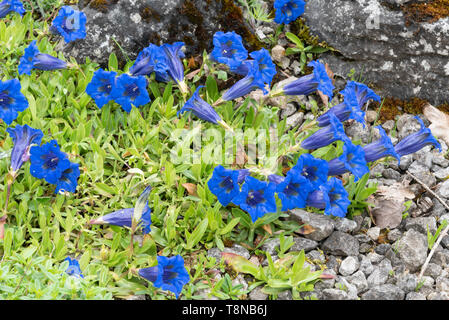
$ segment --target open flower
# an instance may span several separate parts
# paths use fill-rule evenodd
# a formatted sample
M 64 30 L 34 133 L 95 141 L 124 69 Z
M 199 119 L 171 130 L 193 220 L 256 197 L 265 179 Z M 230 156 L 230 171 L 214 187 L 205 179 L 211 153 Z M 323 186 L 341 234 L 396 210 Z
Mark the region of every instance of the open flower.
M 199 91 L 203 86 L 199 86 L 196 90 L 192 97 L 187 101 L 183 107 L 177 114 L 178 116 L 186 111 L 190 111 L 199 118 L 212 123 L 217 124 L 221 121 L 220 117 L 211 105 L 210 105 L 199 96 Z
M 274 196 L 276 186 L 274 183 L 269 183 L 262 181 L 250 176 L 247 176 L 240 192 L 232 201 L 235 204 L 249 213 L 253 222 L 267 213 L 277 212 L 275 197 Z
M 221 31 L 219 31 L 214 34 L 213 40 L 214 48 L 210 55 L 211 60 L 228 65 L 231 69 L 239 66 L 248 56 L 248 52 L 243 45 L 241 36 L 234 32 L 235 31 L 225 33 Z
M 0 3 L 0 18 L 1 18 L 5 17 L 8 13 L 12 12 L 16 12 L 22 15 L 26 12 L 21 1 L 17 0 L 4 0 L 4 1 Z
M 230 101 L 248 94 L 254 90 L 259 88 L 266 92 L 264 81 L 262 74 L 259 69 L 258 63 L 253 60 L 247 60 L 241 63 L 246 65 L 248 71 L 247 75 L 236 83 L 224 93 L 221 99 L 225 101 Z
M 43 135 L 41 130 L 32 128 L 25 124 L 24 126 L 18 125 L 14 128 L 8 127 L 6 130 L 12 138 L 14 145 L 11 154 L 11 168 L 13 175 L 22 167 L 23 163 L 29 160 L 30 156 L 30 149 L 32 144 L 40 145 Z
M 49 183 L 56 184 L 64 171 L 69 168 L 71 164 L 67 157 L 67 155 L 60 150 L 59 146 L 56 141 L 57 140 L 53 140 L 41 146 L 32 146 L 30 150 L 30 160 L 31 162 L 30 171 L 33 176 L 40 179 L 45 179 Z
M 220 165 L 215 167 L 211 178 L 208 182 L 208 186 L 210 191 L 217 197 L 219 201 L 223 206 L 227 206 L 240 192 L 240 188 L 238 183 L 240 174 L 239 170 L 232 170 L 226 169 Z
M 319 90 L 329 97 L 329 99 L 332 99 L 334 86 L 333 87 L 332 81 L 327 73 L 324 65 L 318 61 L 312 61 L 307 65 L 314 68 L 313 73 L 302 77 L 289 83 L 282 88 L 282 93 L 286 95 L 308 95 L 318 90 Z
M 342 182 L 336 178 L 332 177 L 324 184 L 319 187 L 319 189 L 314 191 L 310 193 L 307 199 L 307 205 L 313 207 L 320 209 L 325 209 L 324 213 L 327 215 L 330 215 L 338 217 L 343 217 L 347 214 L 347 209 L 350 203 L 347 192 L 343 186 Z
M 260 50 L 251 52 L 250 55 L 254 60 L 252 60 L 256 62 L 262 77 L 263 82 L 270 86 L 273 78 L 276 73 L 276 67 L 272 61 L 270 53 L 264 47 Z M 251 65 L 247 63 L 241 63 L 237 68 L 231 68 L 231 71 L 241 75 L 246 76 L 248 72 L 248 67 Z
M 32 69 L 47 70 L 65 69 L 67 67 L 67 63 L 57 58 L 47 54 L 41 53 L 37 47 L 35 39 L 30 44 L 25 50 L 24 55 L 20 58 L 20 62 L 18 67 L 19 75 L 25 74 L 30 75 Z
M 311 184 L 315 189 L 327 181 L 329 167 L 327 161 L 320 159 L 316 158 L 310 154 L 302 154 L 298 159 L 297 163 L 293 166 L 291 170 L 293 170 L 292 174 L 300 174 L 306 178 Z
M 330 124 L 329 113 L 333 113 L 342 122 L 343 122 L 349 119 L 353 119 L 365 126 L 365 113 L 362 109 L 357 98 L 357 93 L 354 86 L 347 85 L 345 89 L 340 92 L 344 97 L 344 102 L 341 103 L 331 108 L 324 114 L 317 118 L 318 126 L 322 127 L 326 126 Z
M 18 79 L 11 79 L 13 80 L 0 81 L 0 117 L 8 126 L 18 117 L 18 113 L 23 111 L 28 108 L 28 101 L 25 96 L 21 92 L 21 85 Z
M 317 131 L 308 137 L 301 143 L 301 147 L 305 149 L 317 149 L 328 145 L 335 141 L 340 140 L 345 141 L 350 139 L 346 135 L 342 124 L 338 118 L 332 113 L 329 113 L 330 124 Z
M 184 67 L 181 59 L 185 57 L 185 53 L 181 50 L 184 45 L 184 42 L 176 42 L 172 44 L 163 44 L 161 47 L 164 53 L 165 57 L 165 61 L 163 63 L 161 60 L 160 64 L 164 63 L 166 65 L 166 69 L 163 72 L 156 70 L 156 80 L 166 82 L 170 81 L 170 79 L 177 83 L 182 91 L 186 93 L 188 89 L 184 81 Z
M 357 181 L 361 178 L 367 173 L 369 173 L 369 169 L 366 162 L 364 149 L 360 146 L 355 146 L 350 140 L 344 141 L 343 150 L 343 154 L 339 157 L 333 159 L 328 162 L 329 166 L 329 170 L 328 175 L 331 176 L 340 175 L 348 171 L 352 173 L 355 177 L 355 181 Z
M 248 169 L 241 169 L 239 170 L 238 171 L 239 175 L 238 176 L 238 184 L 242 184 L 244 181 L 246 177 L 250 175 L 250 170 Z
M 131 110 L 133 105 L 136 107 L 147 104 L 151 101 L 147 89 L 147 81 L 144 76 L 132 77 L 127 74 L 121 74 L 116 80 L 116 85 L 113 92 L 112 96 L 113 100 L 122 106 L 125 111 L 129 113 Z
M 86 36 L 86 16 L 83 12 L 75 10 L 69 6 L 62 6 L 59 11 L 52 23 L 51 30 L 56 33 L 64 37 L 65 42 L 68 43 L 74 41 L 78 39 L 84 39 Z
M 178 299 L 184 285 L 190 281 L 190 277 L 184 265 L 184 259 L 179 255 L 171 257 L 157 256 L 158 265 L 153 267 L 138 269 L 138 275 L 153 283 L 154 286 L 163 290 L 167 290 L 173 292 Z
M 304 13 L 305 6 L 305 2 L 302 0 L 276 0 L 274 3 L 275 12 L 275 16 L 274 21 L 279 24 L 288 24 L 296 20 L 300 16 Z
M 86 92 L 91 98 L 95 100 L 96 105 L 101 109 L 105 104 L 112 100 L 113 100 L 112 95 L 115 85 L 115 80 L 117 73 L 112 71 L 108 72 L 100 68 L 94 74 L 90 82 L 86 88 Z
M 168 69 L 167 60 L 164 50 L 160 47 L 151 43 L 150 45 L 142 50 L 139 54 L 133 66 L 128 70 L 132 76 L 149 75 L 153 72 L 160 73 L 164 73 Z
M 66 273 L 77 278 L 84 278 L 84 276 L 82 274 L 82 272 L 79 263 L 77 259 L 73 259 L 73 260 L 69 257 L 68 257 L 63 261 L 68 261 L 69 263 L 69 265 L 67 269 L 66 268 Z
M 420 123 L 421 127 L 419 131 L 412 134 L 408 136 L 403 139 L 395 146 L 395 150 L 398 155 L 402 157 L 402 156 L 416 152 L 428 145 L 433 145 L 436 149 L 437 147 L 441 153 L 441 145 L 433 135 L 430 129 L 426 128 L 422 120 L 417 116 L 414 118 Z
M 60 178 L 57 181 L 56 186 L 55 193 L 64 192 L 66 191 L 69 192 L 75 193 L 76 191 L 77 186 L 78 182 L 77 182 L 80 175 L 79 164 L 77 163 L 70 163 L 70 167 L 63 171 Z
M 278 196 L 282 202 L 282 211 L 290 210 L 296 208 L 303 208 L 305 207 L 308 194 L 314 190 L 311 182 L 299 172 L 294 169 L 292 169 L 287 172 L 285 179 L 274 179 L 269 177 L 270 181 L 279 181 L 276 186 L 276 191 Z
M 356 95 L 360 108 L 364 106 L 367 101 L 372 100 L 379 102 L 380 102 L 380 97 L 372 90 L 364 84 L 353 81 L 348 81 L 347 85 L 345 89 L 347 88 L 354 91 Z
M 365 159 L 367 163 L 372 162 L 378 160 L 387 156 L 391 156 L 395 157 L 400 164 L 400 156 L 396 152 L 392 142 L 382 127 L 380 125 L 376 127 L 379 131 L 381 138 L 376 141 L 366 145 L 363 147 L 365 155 Z

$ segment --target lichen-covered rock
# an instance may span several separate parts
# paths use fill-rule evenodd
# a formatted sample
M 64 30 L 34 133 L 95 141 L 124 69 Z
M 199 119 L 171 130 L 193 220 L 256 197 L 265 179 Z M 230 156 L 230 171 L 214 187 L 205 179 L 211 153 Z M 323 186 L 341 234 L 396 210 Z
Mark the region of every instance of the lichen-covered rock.
M 203 50 L 211 48 L 213 35 L 217 31 L 234 31 L 242 36 L 247 46 L 251 46 L 255 49 L 260 47 L 260 44 L 247 23 L 243 20 L 241 11 L 231 0 L 216 0 L 210 1 L 188 0 L 106 0 L 102 1 L 86 0 L 79 0 L 78 9 L 85 13 L 87 18 L 87 35 L 85 39 L 80 40 L 66 44 L 61 43 L 65 56 L 72 56 L 80 63 L 84 62 L 86 57 L 103 65 L 107 63 L 110 53 L 115 52 L 121 63 L 126 61 L 117 43 L 131 60 L 135 59 L 140 51 L 151 43 L 159 45 L 163 43 L 172 43 L 178 41 L 185 41 L 187 54 L 201 54 Z
M 412 272 L 417 272 L 424 263 L 426 259 L 427 255 L 428 246 L 427 245 L 427 237 L 424 235 L 413 229 L 409 229 L 404 235 L 401 239 L 396 242 L 393 246 L 396 249 L 401 260 L 403 260 L 408 269 Z
M 449 38 L 447 34 L 449 30 L 449 17 L 427 21 L 417 21 L 408 18 L 407 14 L 408 3 L 405 7 L 400 5 L 403 1 L 391 1 L 387 4 L 380 0 L 308 0 L 306 6 L 304 16 L 312 34 L 317 36 L 331 46 L 338 50 L 339 54 L 326 53 L 320 57 L 330 65 L 334 73 L 339 76 L 346 77 L 352 68 L 362 73 L 367 82 L 371 83 L 383 95 L 406 99 L 413 97 L 417 97 L 428 100 L 435 105 L 449 101 L 449 92 L 446 87 L 449 82 Z

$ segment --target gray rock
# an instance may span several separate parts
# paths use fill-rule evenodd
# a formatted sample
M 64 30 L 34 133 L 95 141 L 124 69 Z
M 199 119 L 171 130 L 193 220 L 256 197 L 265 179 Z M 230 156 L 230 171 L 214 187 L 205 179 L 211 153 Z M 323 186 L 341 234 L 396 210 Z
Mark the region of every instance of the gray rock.
M 267 241 L 261 246 L 261 250 L 268 252 L 272 256 L 277 254 L 277 249 L 279 248 L 280 242 L 279 238 L 275 238 Z
M 360 264 L 357 257 L 351 256 L 349 256 L 343 260 L 340 265 L 339 272 L 341 275 L 346 276 L 352 275 L 352 274 L 358 270 Z
M 211 257 L 215 258 L 217 263 L 220 262 L 222 256 L 221 255 L 221 251 L 217 248 L 210 248 L 207 253 L 207 257 Z
M 357 294 L 360 294 L 364 292 L 369 288 L 367 280 L 365 274 L 360 270 L 348 277 L 347 278 L 347 279 L 351 284 L 355 286 L 357 290 Z
M 359 247 L 359 253 L 366 253 L 370 252 L 373 246 L 371 244 L 367 243 L 361 243 Z
M 449 160 L 444 157 L 441 153 L 438 152 L 433 154 L 433 158 L 432 159 L 433 163 L 443 168 L 445 168 L 449 166 Z
M 336 231 L 331 234 L 329 238 L 326 239 L 322 245 L 323 252 L 324 251 L 334 255 L 349 256 L 353 256 L 358 255 L 359 251 L 359 244 L 357 240 L 352 236 L 346 233 L 340 231 Z
M 447 210 L 439 200 L 435 198 L 432 199 L 433 205 L 433 207 L 431 215 L 437 217 L 444 215 L 447 211 Z
M 449 300 L 449 293 L 445 292 L 432 292 L 427 296 L 427 300 Z
M 367 234 L 373 241 L 377 241 L 379 237 L 381 228 L 377 227 L 373 227 L 367 230 Z
M 436 179 L 434 175 L 430 172 L 430 168 L 427 167 L 423 165 L 419 162 L 418 161 L 414 161 L 410 166 L 408 169 L 409 172 L 415 176 L 426 185 L 430 188 L 431 187 L 435 185 L 436 185 Z M 420 189 L 424 190 L 422 187 Z
M 418 284 L 418 279 L 416 275 L 407 273 L 402 273 L 394 277 L 396 281 L 396 286 L 398 287 L 406 293 L 407 293 L 411 292 L 415 290 Z
M 292 300 L 292 295 L 291 290 L 285 290 L 278 294 L 277 299 L 278 300 Z
M 271 51 L 271 56 L 273 60 L 273 61 L 280 62 L 281 60 L 285 55 L 285 48 L 279 45 L 277 45 L 273 47 Z
M 384 284 L 388 279 L 390 270 L 386 268 L 378 266 L 375 266 L 373 272 L 368 276 L 367 281 L 369 288 L 370 288 Z
M 449 179 L 447 180 L 446 180 L 438 186 L 437 193 L 442 197 L 446 199 L 449 199 Z
M 377 116 L 377 112 L 373 110 L 367 110 L 365 114 L 365 118 L 366 122 L 370 123 L 374 123 L 375 120 L 376 122 Z
M 361 243 L 368 243 L 372 242 L 371 238 L 367 235 L 362 233 L 358 234 L 357 233 L 354 237 Z
M 407 295 L 405 300 L 426 300 L 426 296 L 425 296 L 422 294 L 415 292 L 409 292 Z
M 391 169 L 392 168 L 388 168 L 382 171 L 382 176 L 387 179 L 392 179 L 398 181 L 401 179 L 401 174 L 395 170 Z
M 306 252 L 308 252 L 318 247 L 318 242 L 308 239 L 300 237 L 294 237 L 293 239 L 294 243 L 290 249 L 288 250 L 291 251 L 299 251 L 303 250 Z
M 146 296 L 144 295 L 131 295 L 127 297 L 126 300 L 132 300 L 136 301 L 141 300 L 146 300 Z
M 357 229 L 357 224 L 355 221 L 345 218 L 341 218 L 336 220 L 335 221 L 335 228 L 336 230 L 348 233 L 350 233 Z
M 423 275 L 430 276 L 435 279 L 440 276 L 442 272 L 442 268 L 440 265 L 433 263 L 429 263 Z M 436 281 L 437 281 L 438 284 L 438 278 Z
M 363 142 L 363 144 L 368 144 L 369 142 L 369 136 L 370 138 L 369 130 L 368 130 L 362 126 L 364 125 L 358 122 L 354 122 L 344 129 L 347 136 L 351 138 L 351 140 L 359 140 Z
M 252 300 L 267 300 L 268 296 L 268 295 L 262 292 L 262 286 L 258 286 L 249 293 L 249 299 Z
M 357 300 L 358 298 L 358 294 L 357 287 L 349 282 L 346 278 L 341 276 L 337 276 L 335 287 L 337 289 L 341 289 L 345 291 L 348 295 L 348 299 L 351 300 Z
M 305 235 L 306 238 L 316 241 L 320 241 L 326 238 L 331 234 L 334 229 L 334 223 L 332 219 L 328 216 L 321 215 L 313 213 L 308 212 L 301 209 L 295 209 L 290 211 L 290 218 L 301 223 L 309 225 L 315 230 L 309 234 Z
M 391 245 L 389 244 L 382 244 L 378 245 L 375 249 L 375 251 L 376 253 L 381 255 L 385 255 L 387 251 L 391 248 Z
M 399 168 L 402 170 L 407 170 L 412 163 L 413 161 L 413 157 L 410 153 L 409 155 L 404 155 L 406 156 L 401 157 L 401 162 L 400 160 Z
M 334 288 L 335 282 L 335 278 L 331 279 L 322 279 L 314 285 L 315 290 L 321 290 Z M 323 274 L 333 275 L 336 276 L 336 275 L 335 271 L 331 269 L 328 269 L 323 272 Z
M 403 300 L 405 296 L 405 292 L 396 286 L 391 284 L 382 284 L 384 285 L 377 286 L 372 288 L 362 295 L 361 298 L 363 300 Z
M 348 295 L 345 291 L 338 289 L 326 289 L 322 291 L 322 299 L 325 300 L 349 300 L 349 296 Z
M 163 43 L 171 43 L 183 40 L 186 44 L 187 54 L 200 53 L 205 49 L 209 50 L 213 47 L 212 39 L 215 32 L 235 30 L 244 38 L 249 37 L 254 33 L 242 17 L 240 10 L 236 7 L 232 10 L 221 1 L 147 0 L 123 0 L 110 2 L 103 7 L 95 8 L 93 1 L 79 0 L 78 7 L 86 14 L 87 20 L 86 30 L 87 35 L 85 39 L 72 42 L 64 45 L 63 51 L 66 56 L 73 56 L 79 63 L 83 63 L 87 57 L 105 66 L 111 53 L 115 52 L 120 61 L 125 61 L 124 57 L 116 43 L 116 41 L 132 61 L 134 60 L 139 52 L 151 43 L 159 45 Z
M 405 232 L 404 236 L 393 245 L 393 249 L 397 251 L 399 258 L 404 261 L 404 262 L 411 272 L 417 272 L 424 263 L 427 256 L 427 237 L 413 229 L 411 229 Z
M 327 269 L 332 270 L 336 273 L 338 272 L 339 264 L 339 263 L 336 258 L 337 257 L 330 255 L 332 256 L 329 256 L 327 261 L 326 264 Z
M 306 257 L 312 261 L 312 262 L 317 263 L 324 264 L 326 261 L 326 256 L 321 252 L 317 250 L 312 250 L 306 254 Z
M 441 292 L 449 292 L 449 279 L 445 277 L 438 276 L 436 279 L 436 289 Z M 433 276 L 432 276 L 432 277 L 436 278 Z
M 381 262 L 384 258 L 383 256 L 375 252 L 370 252 L 367 256 L 367 257 L 370 261 L 373 264 L 377 264 Z
M 280 117 L 282 120 L 286 118 L 287 117 L 291 116 L 295 113 L 297 109 L 294 103 L 287 103 L 284 108 L 281 109 Z M 291 123 L 296 121 L 297 120 L 295 120 L 291 119 L 286 121 L 289 122 L 290 120 L 290 124 L 287 125 L 287 127 L 291 127 L 292 125 Z M 302 116 L 303 118 L 303 113 Z
M 441 180 L 445 180 L 448 176 L 449 178 L 449 167 L 448 167 L 441 169 L 437 171 L 434 172 L 436 173 L 434 173 L 437 178 Z
M 361 271 L 366 275 L 364 276 L 369 276 L 373 271 L 374 270 L 374 266 L 372 264 L 370 259 L 366 256 L 362 255 L 360 260 L 360 264 L 359 269 Z
M 389 121 L 385 121 L 382 125 L 382 128 L 386 130 L 388 132 L 392 130 L 395 126 L 395 121 L 393 120 L 387 120 Z
M 390 248 L 385 254 L 385 256 L 391 263 L 394 267 L 398 267 L 399 266 L 404 265 L 404 263 L 400 258 L 398 254 L 394 250 Z
M 436 223 L 436 219 L 433 217 L 419 217 L 417 218 L 407 218 L 406 220 L 405 229 L 408 230 L 413 229 L 417 231 L 426 235 L 427 235 L 427 230 L 431 231 L 434 235 L 437 229 Z
M 400 239 L 402 235 L 402 232 L 400 230 L 396 229 L 391 229 L 387 235 L 387 239 L 390 241 L 394 242 Z
M 304 113 L 302 112 L 298 112 L 288 117 L 286 123 L 287 128 L 290 128 L 298 126 L 303 123 Z
M 429 276 L 422 276 L 419 282 L 422 286 L 421 288 L 432 288 L 432 290 L 435 283 L 435 279 Z
M 382 174 L 385 169 L 385 168 L 384 164 L 380 163 L 378 164 L 377 164 L 373 167 L 370 170 L 370 178 L 378 178 L 382 177 Z
M 236 244 L 233 244 L 233 246 L 228 248 L 224 248 L 223 252 L 233 253 L 241 256 L 249 260 L 250 258 L 250 254 L 248 250 L 240 245 Z
M 248 284 L 246 280 L 244 278 L 242 274 L 238 274 L 232 281 L 232 284 L 233 286 L 242 285 L 242 286 L 241 290 L 244 291 L 248 289 Z

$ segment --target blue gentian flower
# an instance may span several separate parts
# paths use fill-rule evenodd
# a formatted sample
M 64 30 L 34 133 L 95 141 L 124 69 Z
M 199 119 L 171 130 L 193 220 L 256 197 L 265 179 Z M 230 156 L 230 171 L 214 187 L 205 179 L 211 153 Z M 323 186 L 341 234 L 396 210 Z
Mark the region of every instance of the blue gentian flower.
M 215 167 L 211 178 L 207 183 L 210 191 L 217 197 L 219 201 L 224 207 L 228 205 L 240 192 L 240 188 L 238 183 L 239 177 L 239 170 L 232 170 L 226 169 L 220 165 Z
M 131 110 L 133 105 L 136 107 L 147 104 L 151 101 L 147 89 L 147 80 L 144 76 L 132 77 L 127 74 L 123 74 L 116 78 L 116 85 L 113 92 L 112 96 L 113 100 L 122 106 L 125 111 L 129 113 Z
M 26 12 L 21 1 L 17 0 L 4 0 L 4 1 L 0 3 L 0 18 L 4 17 L 9 13 L 14 11 L 22 15 Z
M 285 180 L 285 177 L 283 176 L 278 175 L 274 174 L 272 174 L 268 176 L 268 181 L 269 181 L 276 184 L 277 185 L 281 183 Z
M 32 144 L 40 145 L 43 136 L 43 132 L 41 130 L 32 128 L 25 124 L 24 126 L 18 125 L 14 128 L 8 127 L 6 130 L 9 134 L 13 141 L 14 145 L 11 154 L 11 168 L 14 175 L 22 167 L 23 163 L 29 160 L 30 156 L 30 149 Z
M 304 13 L 305 7 L 305 2 L 302 0 L 276 0 L 274 3 L 275 12 L 275 16 L 274 21 L 279 24 L 288 24 L 296 20 L 300 16 Z
M 325 209 L 324 213 L 327 215 L 330 215 L 338 217 L 343 217 L 347 214 L 347 209 L 351 201 L 348 198 L 348 193 L 343 186 L 342 182 L 336 178 L 332 177 L 324 184 L 319 187 L 319 189 L 314 191 L 310 193 L 307 199 L 307 205 L 313 207 L 320 209 Z
M 163 290 L 167 290 L 173 292 L 178 299 L 184 285 L 190 281 L 190 277 L 184 265 L 184 259 L 179 255 L 171 257 L 157 256 L 158 265 L 153 267 L 138 269 L 138 275 L 153 283 L 154 286 Z
M 379 131 L 381 138 L 376 141 L 366 145 L 363 147 L 365 155 L 365 159 L 367 163 L 372 162 L 387 156 L 391 156 L 395 157 L 400 164 L 400 156 L 396 152 L 393 144 L 383 128 L 380 125 L 376 127 Z
M 253 60 L 247 60 L 241 63 L 246 64 L 248 68 L 248 72 L 247 75 L 236 83 L 224 93 L 221 99 L 226 101 L 230 101 L 248 94 L 254 90 L 261 88 L 265 93 L 267 92 L 265 88 L 264 79 L 259 69 L 258 63 Z
M 86 15 L 82 12 L 75 10 L 69 6 L 62 6 L 59 11 L 52 23 L 51 30 L 52 31 L 64 37 L 65 42 L 68 43 L 74 41 L 78 39 L 84 39 L 86 36 Z
M 225 33 L 221 31 L 219 31 L 214 34 L 213 40 L 214 48 L 210 55 L 211 60 L 228 65 L 231 69 L 239 66 L 248 56 L 248 52 L 243 45 L 241 36 L 235 33 L 234 31 Z
M 352 173 L 355 177 L 355 181 L 357 181 L 361 178 L 367 173 L 369 173 L 369 169 L 366 162 L 364 149 L 360 146 L 356 146 L 349 140 L 344 142 L 343 149 L 343 154 L 339 157 L 333 159 L 328 162 L 329 166 L 329 170 L 328 175 L 331 176 L 340 175 L 348 171 Z
M 297 162 L 290 171 L 293 170 L 294 173 L 298 173 L 308 179 L 311 184 L 315 189 L 326 182 L 328 177 L 328 171 L 329 169 L 327 161 L 320 159 L 316 158 L 310 154 L 301 154 Z
M 150 45 L 142 50 L 139 54 L 133 66 L 128 70 L 132 76 L 146 75 L 150 75 L 152 72 L 161 73 L 163 74 L 168 69 L 167 60 L 164 50 L 160 47 L 151 43 Z
M 273 183 L 268 183 L 249 176 L 247 176 L 240 192 L 232 201 L 235 204 L 249 213 L 253 222 L 267 213 L 272 213 L 277 211 L 274 194 L 277 186 Z
M 70 167 L 62 172 L 61 177 L 57 180 L 55 192 L 56 194 L 60 192 L 66 192 L 64 191 L 75 193 L 76 191 L 79 176 L 80 176 L 79 164 L 77 163 L 70 163 Z
M 283 87 L 282 92 L 286 95 L 308 95 L 318 90 L 319 90 L 329 97 L 331 100 L 333 96 L 333 91 L 334 87 L 330 78 L 327 73 L 324 65 L 318 61 L 312 61 L 307 65 L 314 68 L 314 69 L 312 74 L 301 77 L 298 79 L 289 83 Z
M 307 198 L 309 193 L 315 189 L 310 181 L 304 176 L 299 172 L 294 169 L 292 169 L 287 172 L 285 179 L 276 185 L 276 191 L 278 196 L 282 202 L 282 211 L 290 210 L 296 208 L 305 208 Z
M 178 116 L 189 110 L 199 118 L 206 121 L 216 124 L 221 121 L 220 117 L 211 105 L 210 105 L 199 96 L 199 91 L 203 86 L 199 86 L 196 90 L 192 97 L 188 100 L 182 108 L 177 114 Z
M 94 74 L 90 82 L 86 88 L 86 92 L 91 98 L 95 100 L 96 105 L 101 109 L 105 104 L 112 100 L 113 100 L 112 95 L 115 85 L 115 80 L 117 73 L 112 71 L 108 72 L 100 68 Z
M 242 184 L 244 181 L 246 177 L 250 175 L 250 170 L 248 169 L 241 169 L 237 171 L 239 172 L 238 179 L 238 184 Z
M 47 70 L 65 69 L 67 67 L 67 63 L 57 58 L 47 54 L 41 53 L 39 51 L 36 44 L 36 39 L 30 43 L 30 44 L 25 50 L 24 55 L 20 58 L 20 62 L 18 67 L 19 75 L 25 74 L 30 75 L 32 69 Z
M 305 149 L 317 149 L 328 145 L 337 140 L 345 141 L 350 139 L 346 135 L 342 124 L 338 118 L 332 113 L 329 113 L 328 116 L 330 121 L 329 125 L 320 129 L 308 137 L 301 143 L 301 147 Z
M 356 93 L 356 95 L 359 105 L 361 109 L 369 99 L 375 101 L 380 102 L 380 97 L 372 90 L 364 84 L 353 81 L 348 81 L 347 85 L 345 89 L 352 90 Z
M 276 67 L 272 61 L 270 53 L 264 47 L 260 50 L 251 52 L 250 55 L 254 60 L 257 64 L 262 77 L 263 81 L 270 86 L 272 80 L 276 73 Z M 249 70 L 248 67 L 251 65 L 246 63 L 242 63 L 235 68 L 231 68 L 231 71 L 241 75 L 246 76 Z
M 436 149 L 437 147 L 441 153 L 441 145 L 432 134 L 430 129 L 426 127 L 421 119 L 417 116 L 414 116 L 420 124 L 422 128 L 418 131 L 408 136 L 403 139 L 395 146 L 395 150 L 398 155 L 402 157 L 402 156 L 416 152 L 428 145 L 433 145 Z
M 127 227 L 131 228 L 132 224 L 132 220 L 134 212 L 134 208 L 125 208 L 127 209 L 122 209 L 105 215 L 96 219 L 90 221 L 89 224 L 106 224 L 118 226 L 123 227 Z M 151 230 L 150 226 L 152 222 L 151 221 L 151 210 L 149 207 L 147 202 L 144 208 L 143 213 L 141 218 L 141 222 L 140 226 L 143 227 L 143 233 L 148 234 Z
M 347 85 L 345 89 L 340 92 L 344 97 L 344 102 L 337 105 L 331 108 L 324 114 L 317 118 L 318 126 L 322 127 L 326 126 L 330 124 L 329 113 L 333 113 L 342 122 L 343 122 L 349 119 L 353 119 L 360 123 L 365 127 L 365 113 L 362 109 L 357 98 L 357 93 L 354 86 Z
M 49 183 L 56 184 L 64 171 L 69 169 L 71 163 L 68 159 L 66 154 L 61 151 L 55 139 L 41 146 L 32 146 L 30 149 L 30 160 L 31 162 L 30 171 L 33 176 L 40 179 L 45 179 Z
M 84 275 L 83 277 L 82 273 L 78 260 L 74 259 L 73 260 L 69 257 L 68 257 L 63 261 L 68 261 L 69 263 L 69 265 L 67 269 L 66 268 L 66 273 L 77 278 L 84 278 Z
M 184 82 L 184 67 L 181 59 L 185 57 L 184 52 L 180 49 L 184 46 L 184 42 L 176 42 L 172 44 L 163 44 L 161 47 L 164 53 L 165 57 L 165 61 L 160 63 L 164 63 L 167 68 L 163 72 L 155 70 L 156 76 L 156 80 L 166 82 L 168 82 L 170 79 L 177 83 L 182 89 L 186 89 L 186 86 Z
M 8 126 L 18 117 L 18 113 L 23 111 L 28 108 L 28 101 L 26 97 L 21 93 L 21 85 L 18 79 L 11 79 L 13 80 L 0 81 L 0 117 Z

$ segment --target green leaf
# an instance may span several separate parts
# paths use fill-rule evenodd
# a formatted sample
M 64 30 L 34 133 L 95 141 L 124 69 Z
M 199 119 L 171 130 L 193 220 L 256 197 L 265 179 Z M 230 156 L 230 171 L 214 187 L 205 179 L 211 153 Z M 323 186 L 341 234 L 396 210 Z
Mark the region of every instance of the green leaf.
M 186 249 L 192 249 L 202 238 L 207 229 L 208 223 L 208 219 L 206 218 L 201 221 L 201 222 L 187 239 L 187 242 Z
M 239 217 L 232 219 L 224 228 L 219 231 L 219 234 L 222 235 L 226 234 L 232 231 L 233 228 L 240 222 L 241 218 Z

